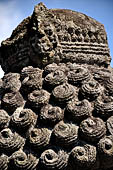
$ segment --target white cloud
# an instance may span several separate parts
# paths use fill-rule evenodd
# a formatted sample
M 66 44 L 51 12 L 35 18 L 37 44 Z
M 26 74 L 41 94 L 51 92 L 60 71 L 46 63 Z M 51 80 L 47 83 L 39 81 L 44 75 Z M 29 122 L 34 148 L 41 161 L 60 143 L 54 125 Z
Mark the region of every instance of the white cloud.
M 5 40 L 6 38 L 10 37 L 11 34 L 14 28 L 19 24 L 22 19 L 22 15 L 20 11 L 19 10 L 17 3 L 15 0 L 12 0 L 8 1 L 1 1 L 0 4 L 0 43 L 1 45 L 1 41 Z M 0 69 L 0 77 L 4 76 L 3 75 L 3 72 L 1 68 Z

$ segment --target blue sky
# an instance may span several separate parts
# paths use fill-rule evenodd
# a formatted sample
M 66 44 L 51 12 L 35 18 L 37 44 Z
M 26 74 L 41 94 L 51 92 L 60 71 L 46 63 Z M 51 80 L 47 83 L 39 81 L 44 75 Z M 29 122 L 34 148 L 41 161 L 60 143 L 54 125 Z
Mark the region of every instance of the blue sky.
M 110 51 L 111 56 L 113 57 L 113 46 L 112 48 L 113 42 L 113 0 L 42 0 L 43 3 L 49 8 L 58 8 L 71 9 L 80 12 L 84 13 L 89 16 L 104 24 L 105 28 L 106 31 L 108 36 L 108 40 Z M 34 6 L 35 5 L 39 3 L 41 1 L 35 0 L 0 0 L 0 42 L 5 39 L 8 38 L 13 30 L 23 19 L 32 14 Z M 3 75 L 3 73 L 1 69 L 0 70 L 0 77 L 4 76 Z M 111 65 L 113 68 L 113 62 L 112 60 Z

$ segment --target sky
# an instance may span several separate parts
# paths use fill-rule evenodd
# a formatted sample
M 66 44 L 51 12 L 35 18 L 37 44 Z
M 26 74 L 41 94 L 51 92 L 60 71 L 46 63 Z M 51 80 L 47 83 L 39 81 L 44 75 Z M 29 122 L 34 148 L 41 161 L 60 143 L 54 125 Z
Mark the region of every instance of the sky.
M 35 0 L 0 0 L 0 44 L 2 40 L 4 40 L 10 36 L 12 32 L 21 21 L 28 16 L 30 16 L 32 13 L 35 5 L 39 3 L 39 2 L 43 2 L 47 7 L 48 8 L 54 8 L 69 9 L 83 13 L 95 19 L 103 24 L 107 33 L 108 38 L 108 42 L 110 50 L 110 54 L 112 57 L 113 58 L 113 15 L 113 0 L 41 0 L 43 1 Z M 0 69 L 0 78 L 3 77 L 3 73 L 4 74 L 1 68 Z M 111 67 L 113 67 L 113 59 L 111 62 Z

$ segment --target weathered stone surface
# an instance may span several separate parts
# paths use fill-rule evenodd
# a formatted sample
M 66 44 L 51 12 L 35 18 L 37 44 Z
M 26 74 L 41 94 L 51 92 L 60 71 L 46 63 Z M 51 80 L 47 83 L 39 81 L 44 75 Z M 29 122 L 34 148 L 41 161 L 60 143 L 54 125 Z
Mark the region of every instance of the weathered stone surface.
M 42 2 L 35 7 L 32 15 L 21 22 L 17 28 L 13 32 L 10 38 L 2 42 L 0 50 L 1 56 L 0 54 L 1 63 L 2 67 L 5 72 L 14 71 L 18 71 L 22 68 L 29 65 L 36 66 L 41 68 L 50 63 L 55 62 L 57 63 L 62 62 L 69 62 L 84 63 L 107 67 L 110 62 L 110 55 L 108 46 L 106 33 L 103 25 L 91 18 L 81 13 L 69 10 L 55 9 L 47 9 Z
M 1 170 L 7 170 L 8 168 L 8 162 L 9 164 L 8 156 L 7 156 L 3 154 L 3 155 L 0 156 L 0 166 Z
M 31 130 L 28 135 L 29 135 L 28 138 L 28 144 L 32 149 L 33 150 L 37 151 L 38 152 L 41 150 L 42 151 L 46 150 L 50 143 L 51 131 L 47 128 L 35 128 Z
M 96 142 L 104 136 L 105 136 L 106 132 L 106 127 L 104 121 L 102 119 L 93 117 L 90 117 L 84 120 L 80 123 L 79 132 L 82 139 L 84 140 L 84 139 L 89 142 Z
M 10 117 L 6 111 L 1 109 L 0 112 L 0 130 L 8 127 L 9 126 L 10 118 Z
M 17 108 L 16 110 L 11 117 L 11 121 L 12 125 L 13 126 L 21 133 L 22 131 L 25 132 L 30 128 L 35 126 L 37 121 L 38 116 L 30 109 L 24 109 L 21 107 Z
M 13 32 L 10 38 L 2 42 L 0 49 L 0 58 L 2 66 L 5 72 L 5 76 L 0 81 L 0 169 L 3 170 L 82 170 L 113 170 L 113 80 L 113 73 L 109 66 L 110 60 L 110 56 L 104 26 L 93 19 L 83 14 L 69 10 L 53 9 L 48 9 L 41 3 L 35 7 L 33 14 L 22 22 Z
M 112 74 L 111 70 L 98 68 L 96 73 L 94 66 L 79 64 L 64 63 L 54 64 L 55 63 L 48 65 L 42 70 L 38 68 L 30 67 L 29 66 L 22 69 L 21 73 L 13 73 L 13 75 L 19 75 L 20 87 L 14 88 L 16 84 L 9 81 L 9 87 L 7 84 L 5 79 L 10 80 L 11 74 L 6 74 L 1 81 L 1 89 L 4 89 L 1 93 L 1 108 L 0 112 L 1 116 L 0 133 L 0 146 L 1 158 L 4 153 L 7 157 L 7 159 L 1 159 L 2 163 L 1 165 L 4 169 L 11 170 L 10 166 L 12 166 L 18 169 L 25 169 L 34 170 L 38 168 L 40 169 L 55 170 L 62 169 L 75 170 L 73 169 L 82 170 L 84 166 L 86 170 L 96 170 L 103 169 L 107 170 L 113 166 L 112 161 L 112 148 L 113 142 L 112 137 L 113 133 L 112 116 L 113 118 L 112 109 L 113 97 L 106 86 L 107 81 L 112 78 Z M 55 86 L 47 86 L 48 82 L 45 83 L 45 79 L 50 73 L 54 74 L 59 67 L 58 78 L 62 77 L 62 70 L 65 74 L 65 81 L 60 84 L 56 82 Z M 33 82 L 37 82 L 34 87 L 32 81 L 26 85 L 26 87 L 31 87 L 24 90 L 23 87 L 23 76 L 25 69 L 27 72 L 26 76 L 28 77 L 33 71 L 34 79 L 32 76 Z M 73 75 L 73 79 L 69 80 L 70 71 L 75 70 L 75 68 L 82 70 L 87 70 L 87 76 L 82 76 L 82 74 L 75 71 Z M 14 83 L 17 81 L 17 76 L 13 76 Z M 53 79 L 50 79 L 49 84 L 53 84 Z M 37 79 L 38 74 L 41 73 L 41 78 Z M 41 82 L 41 88 L 39 88 L 39 82 Z M 36 75 L 34 75 L 34 70 L 36 70 Z M 7 90 L 11 88 L 15 91 Z M 106 160 L 110 162 L 108 165 Z M 28 164 L 31 160 L 32 164 Z M 30 68 L 31 72 L 28 74 Z M 104 164 L 102 160 L 105 160 Z M 21 161 L 18 160 L 20 157 Z
M 28 154 L 28 155 L 21 150 L 15 152 L 11 155 L 10 162 L 10 167 L 12 170 L 17 169 L 17 170 L 21 169 L 26 170 L 37 170 L 37 167 L 39 160 L 31 154 Z
M 74 124 L 73 124 L 70 122 L 66 123 L 62 121 L 60 121 L 60 122 L 56 124 L 53 130 L 51 138 L 52 138 L 52 142 L 53 144 L 56 143 L 56 145 L 64 147 L 65 148 L 66 146 L 68 150 L 69 149 L 71 148 L 77 143 L 78 139 L 78 126 Z
M 56 106 L 53 106 L 49 104 L 47 105 L 46 105 L 41 108 L 40 115 L 40 121 L 41 121 L 46 124 L 50 124 L 50 126 L 52 126 L 57 123 L 61 120 L 63 120 L 64 116 L 64 112 L 63 111 L 60 107 Z
M 15 132 L 13 132 L 8 128 L 4 129 L 0 132 L 0 149 L 2 152 L 7 154 L 10 155 L 15 151 L 20 149 L 21 147 L 22 149 L 25 144 L 25 139 L 20 136 Z
M 41 169 L 49 169 L 47 170 L 52 169 L 56 169 L 61 170 L 66 169 L 68 160 L 68 156 L 67 153 L 62 150 L 57 149 L 53 150 L 54 149 L 49 149 L 45 151 L 41 154 L 40 161 L 39 159 L 40 163 Z
M 24 93 L 22 94 L 27 94 L 31 92 L 36 89 L 41 89 L 42 87 L 42 73 L 43 71 L 37 68 L 32 68 L 34 67 L 31 66 L 23 68 L 23 70 L 21 72 L 21 78 L 22 82 L 21 91 Z
M 105 136 L 104 138 L 100 139 L 99 143 L 98 144 L 98 151 L 100 159 L 100 164 L 102 168 L 107 169 L 105 168 L 110 168 L 111 167 L 112 169 L 113 165 L 113 136 Z
M 90 117 L 93 109 L 91 106 L 90 102 L 88 100 L 84 99 L 85 100 L 75 102 L 74 100 L 69 102 L 67 105 L 66 109 L 65 110 L 65 116 L 67 116 L 67 118 L 75 122 L 78 122 L 83 120 L 88 117 Z
M 88 144 L 84 142 L 80 142 L 79 141 L 78 146 L 74 147 L 71 152 L 70 157 L 70 163 L 71 161 L 73 168 L 74 166 L 76 170 L 77 167 L 77 170 L 81 170 L 84 169 L 86 170 L 92 168 L 90 169 L 95 169 L 97 166 L 97 162 L 96 158 L 97 160 L 96 151 L 96 147 L 92 145 Z

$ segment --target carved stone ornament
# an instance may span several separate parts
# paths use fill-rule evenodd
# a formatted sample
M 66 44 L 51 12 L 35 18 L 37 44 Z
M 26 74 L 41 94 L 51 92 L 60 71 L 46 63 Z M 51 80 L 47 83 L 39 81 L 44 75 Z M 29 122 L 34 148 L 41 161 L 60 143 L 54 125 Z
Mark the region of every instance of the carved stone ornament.
M 111 59 L 107 40 L 107 36 L 103 25 L 95 20 L 81 13 L 64 9 L 48 9 L 42 2 L 35 7 L 32 15 L 22 21 L 12 33 L 11 37 L 1 43 L 0 52 L 0 63 L 5 73 L 4 77 L 0 81 L 0 170 L 86 170 L 113 170 L 113 72 L 110 66 Z

